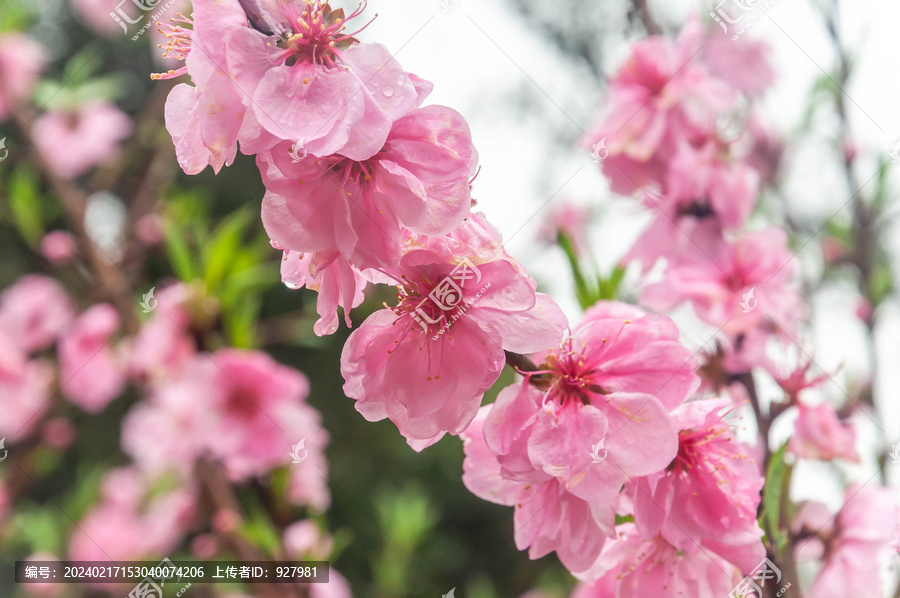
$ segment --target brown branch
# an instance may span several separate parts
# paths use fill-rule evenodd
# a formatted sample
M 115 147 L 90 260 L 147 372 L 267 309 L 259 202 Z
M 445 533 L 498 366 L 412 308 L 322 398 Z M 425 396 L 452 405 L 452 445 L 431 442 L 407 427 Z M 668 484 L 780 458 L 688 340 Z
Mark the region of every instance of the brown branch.
M 658 35 L 662 33 L 661 27 L 657 24 L 652 15 L 647 4 L 647 0 L 632 0 L 633 12 L 639 16 L 644 28 L 648 35 Z
M 52 192 L 73 226 L 79 249 L 91 271 L 94 285 L 101 298 L 113 302 L 127 322 L 135 309 L 135 302 L 131 289 L 131 285 L 124 273 L 97 245 L 87 234 L 84 228 L 84 218 L 88 196 L 80 189 L 69 181 L 54 174 L 32 143 L 32 128 L 30 119 L 26 118 L 20 107 L 14 107 L 12 111 L 13 119 L 22 137 L 28 144 L 29 156 L 42 172 Z M 137 325 L 134 322 L 128 326 Z

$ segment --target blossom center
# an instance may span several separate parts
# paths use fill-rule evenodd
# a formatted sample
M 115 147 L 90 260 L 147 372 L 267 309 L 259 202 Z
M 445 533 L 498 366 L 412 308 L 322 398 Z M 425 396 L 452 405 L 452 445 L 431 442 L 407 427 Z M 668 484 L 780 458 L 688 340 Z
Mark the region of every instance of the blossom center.
M 345 33 L 347 22 L 358 16 L 365 10 L 366 2 L 361 2 L 356 10 L 347 17 L 342 9 L 332 10 L 327 0 L 303 0 L 302 8 L 289 4 L 281 5 L 292 32 L 287 34 L 278 45 L 286 51 L 285 62 L 288 66 L 303 62 L 332 67 L 341 53 L 357 41 L 354 36 L 364 29 L 368 23 L 354 33 Z
M 589 405 L 591 395 L 604 395 L 610 393 L 597 382 L 597 370 L 588 361 L 586 356 L 587 348 L 587 342 L 579 350 L 574 347 L 571 336 L 563 342 L 558 349 L 551 349 L 546 358 L 542 370 L 546 370 L 545 375 L 549 388 L 548 395 L 564 407 L 570 400 L 577 400 Z

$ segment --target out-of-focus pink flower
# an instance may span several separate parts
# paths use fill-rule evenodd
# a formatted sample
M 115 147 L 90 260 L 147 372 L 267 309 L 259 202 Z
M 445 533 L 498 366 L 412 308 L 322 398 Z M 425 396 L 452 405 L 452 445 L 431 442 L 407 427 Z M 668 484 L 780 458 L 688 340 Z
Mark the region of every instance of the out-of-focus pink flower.
M 6 486 L 0 481 L 0 523 L 4 522 L 6 518 L 10 512 L 10 498 Z
M 119 468 L 108 471 L 101 483 L 101 499 L 73 529 L 68 548 L 69 559 L 90 561 L 158 559 L 164 557 L 177 546 L 189 531 L 195 508 L 194 492 L 185 488 L 177 488 L 164 493 L 149 496 L 153 481 L 134 468 Z
M 77 436 L 77 430 L 72 421 L 64 417 L 57 417 L 47 421 L 44 425 L 41 433 L 43 441 L 49 446 L 57 450 L 62 450 L 68 447 L 73 443 Z
M 5 121 L 9 117 L 13 106 L 28 99 L 47 60 L 47 53 L 39 43 L 27 35 L 17 32 L 6 32 L 0 35 L 0 122 Z
M 32 131 L 32 140 L 48 167 L 58 176 L 69 179 L 78 177 L 95 167 L 116 158 L 119 153 L 119 143 L 130 135 L 132 128 L 130 118 L 111 103 L 101 101 L 86 104 L 71 112 L 49 112 L 42 115 L 35 121 Z
M 331 553 L 333 546 L 333 540 L 330 535 L 323 532 L 315 521 L 307 519 L 294 523 L 285 529 L 283 536 L 285 550 L 288 558 L 292 560 L 326 560 Z
M 99 35 L 106 37 L 112 37 L 126 33 L 111 15 L 115 13 L 117 2 L 113 0 L 72 0 L 72 4 L 79 19 Z M 125 10 L 136 10 L 127 4 Z M 136 18 L 140 13 L 136 12 L 131 18 Z M 146 19 L 149 15 L 144 15 Z
M 223 462 L 230 477 L 237 480 L 265 473 L 289 460 L 292 444 L 304 439 L 310 456 L 320 456 L 327 441 L 327 432 L 321 429 L 319 414 L 305 402 L 310 389 L 306 376 L 291 368 L 280 365 L 265 353 L 223 349 L 211 355 L 216 379 L 212 381 L 212 408 L 217 417 L 210 431 L 214 443 L 206 448 Z
M 485 500 L 499 504 L 515 507 L 514 523 L 516 547 L 522 550 L 529 549 L 529 558 L 536 559 L 555 551 L 562 562 L 570 571 L 583 571 L 588 569 L 600 553 L 606 538 L 613 534 L 615 512 L 609 504 L 597 503 L 592 504 L 571 493 L 583 476 L 561 481 L 549 475 L 544 475 L 545 482 L 526 484 L 505 478 L 496 457 L 486 442 L 483 427 L 492 407 L 486 406 L 481 408 L 475 419 L 462 435 L 465 453 L 463 482 L 470 491 Z
M 14 285 L 4 291 L 0 297 L 0 333 L 4 333 L 24 352 L 33 352 L 46 348 L 55 342 L 63 330 L 74 318 L 74 308 L 71 300 L 61 285 L 53 279 L 39 275 L 25 275 L 18 279 Z
M 646 286 L 641 296 L 642 302 L 652 309 L 663 311 L 671 309 L 683 301 L 688 300 L 701 320 L 723 329 L 726 334 L 735 335 L 760 327 L 772 329 L 771 319 L 788 335 L 794 335 L 797 323 L 805 314 L 805 305 L 792 281 L 794 266 L 785 231 L 772 228 L 747 234 L 733 241 L 722 238 L 721 232 L 708 228 L 695 228 L 690 245 L 685 246 L 683 251 L 671 254 L 663 281 Z
M 465 437 L 473 446 L 467 453 L 466 485 L 485 500 L 516 505 L 517 528 L 539 510 L 545 514 L 534 522 L 530 534 L 516 535 L 519 548 L 530 546 L 530 556 L 535 559 L 555 549 L 570 572 L 585 571 L 595 561 L 614 522 L 610 514 L 623 484 L 631 477 L 650 475 L 665 469 L 679 452 L 676 423 L 669 414 L 697 385 L 692 354 L 678 342 L 678 329 L 666 316 L 652 316 L 624 303 L 602 302 L 587 311 L 584 319 L 558 347 L 545 355 L 543 363 L 531 378 L 503 390 L 484 418 L 484 448 L 471 429 Z M 552 497 L 559 502 L 557 512 L 539 508 Z M 520 496 L 539 496 L 547 492 L 546 498 L 523 502 Z M 572 529 L 566 534 L 559 535 L 560 524 Z
M 855 315 L 863 322 L 868 322 L 872 316 L 873 312 L 872 303 L 863 297 L 859 297 L 856 303 Z
M 825 507 L 816 503 L 807 504 L 799 511 L 794 523 L 797 529 L 814 535 L 797 543 L 797 559 L 804 560 L 810 558 L 825 558 L 824 566 L 805 595 L 820 598 L 836 598 L 850 595 L 867 596 L 882 596 L 880 568 L 882 560 L 890 553 L 898 528 L 898 498 L 896 489 L 856 484 L 847 489 L 844 504 L 836 517 L 829 517 Z
M 72 402 L 90 413 L 98 413 L 122 391 L 126 381 L 124 361 L 110 344 L 119 327 L 119 317 L 114 307 L 108 304 L 97 304 L 80 315 L 64 333 L 59 343 L 60 383 L 63 394 Z
M 775 75 L 770 58 L 772 53 L 769 44 L 761 40 L 743 40 L 737 44 L 728 36 L 722 36 L 717 29 L 708 33 L 703 41 L 703 48 L 698 57 L 708 68 L 711 75 L 743 93 L 754 95 L 760 94 L 773 84 Z
M 752 146 L 745 158 L 746 163 L 757 171 L 763 184 L 771 184 L 777 177 L 784 153 L 784 143 L 781 137 L 764 124 L 763 119 L 753 113 L 749 118 L 748 127 Z
M 417 451 L 437 441 L 444 433 L 459 434 L 475 416 L 483 394 L 496 380 L 505 363 L 504 350 L 520 353 L 536 352 L 557 343 L 567 322 L 563 313 L 549 297 L 535 292 L 536 283 L 502 249 L 499 236 L 480 215 L 473 215 L 455 232 L 442 238 L 412 237 L 406 241 L 407 249 L 397 268 L 384 270 L 398 285 L 399 305 L 373 313 L 349 338 L 341 356 L 345 394 L 357 401 L 356 409 L 372 422 L 390 418 Z
M 164 313 L 160 313 L 144 323 L 130 347 L 128 368 L 130 375 L 140 381 L 165 378 L 173 376 L 188 362 L 196 350 L 195 342 L 186 333 L 187 323 L 176 320 Z
M 25 595 L 37 598 L 56 598 L 63 595 L 64 584 L 38 581 L 21 585 Z M 38 552 L 26 558 L 25 562 L 55 562 L 59 561 L 58 556 L 47 552 Z
M 794 434 L 790 440 L 789 448 L 798 458 L 823 460 L 844 459 L 855 462 L 860 462 L 855 447 L 855 431 L 849 423 L 841 422 L 834 410 L 825 403 L 812 407 L 798 400 L 799 415 L 794 423 Z
M 137 405 L 123 422 L 122 446 L 140 468 L 155 472 L 173 469 L 188 476 L 197 458 L 205 456 L 220 461 L 231 479 L 237 481 L 264 474 L 275 468 L 289 464 L 293 445 L 303 442 L 303 464 L 294 464 L 288 483 L 287 495 L 297 504 L 307 504 L 319 510 L 326 508 L 330 500 L 325 473 L 327 465 L 323 452 L 328 439 L 327 432 L 322 429 L 318 412 L 305 402 L 309 390 L 307 380 L 300 372 L 277 363 L 265 353 L 224 349 L 212 354 L 197 354 L 179 369 L 176 377 L 158 384 L 147 401 Z
M 307 587 L 310 593 L 310 598 L 353 598 L 352 590 L 348 581 L 338 572 L 333 569 L 329 570 L 329 582 L 324 584 L 320 583 L 314 584 L 308 584 Z
M 692 21 L 676 40 L 660 36 L 652 36 L 635 44 L 630 55 L 610 81 L 610 95 L 608 112 L 604 121 L 585 135 L 581 143 L 594 147 L 603 142 L 608 153 L 602 162 L 602 170 L 609 178 L 614 192 L 627 195 L 648 184 L 662 181 L 669 161 L 679 139 L 691 139 L 711 134 L 715 126 L 715 114 L 729 108 L 736 94 L 728 85 L 713 77 L 702 61 L 694 59 L 702 47 L 700 23 Z
M 363 302 L 365 289 L 369 282 L 359 271 L 341 258 L 337 251 L 331 251 L 303 254 L 289 250 L 284 252 L 284 256 L 281 266 L 282 281 L 290 288 L 297 289 L 304 286 L 318 293 L 317 304 L 317 311 L 320 317 L 314 325 L 314 332 L 320 336 L 332 334 L 337 330 L 339 321 L 337 310 L 339 306 L 343 309 L 346 326 L 351 327 L 349 312 Z
M 698 147 L 686 142 L 678 142 L 674 156 L 669 159 L 665 190 L 666 192 L 661 201 L 647 201 L 650 207 L 659 206 L 672 216 L 689 215 L 714 215 L 725 228 L 734 229 L 744 224 L 755 204 L 759 185 L 759 174 L 739 160 L 723 157 L 718 143 L 710 140 Z
M 144 245 L 152 246 L 160 244 L 165 239 L 165 224 L 164 220 L 159 214 L 151 213 L 143 216 L 135 223 L 134 230 L 136 235 Z
M 454 110 L 440 106 L 428 106 L 411 112 L 395 122 L 385 143 L 377 154 L 361 162 L 335 155 L 320 158 L 310 155 L 299 161 L 291 156 L 290 143 L 282 143 L 257 158 L 267 190 L 262 207 L 262 219 L 270 238 L 281 247 L 303 253 L 336 250 L 357 268 L 396 266 L 400 256 L 404 228 L 425 235 L 442 235 L 455 229 L 469 213 L 471 201 L 469 180 L 474 173 L 478 158 L 465 119 Z
M 11 443 L 27 437 L 34 429 L 49 406 L 54 373 L 49 365 L 36 360 L 29 361 L 26 355 L 15 346 L 10 338 L 0 333 L 0 412 L 3 416 L 0 420 L 0 438 L 5 438 Z
M 576 253 L 582 254 L 588 251 L 587 228 L 591 219 L 591 211 L 588 207 L 567 204 L 553 210 L 543 224 L 538 234 L 540 240 L 549 244 L 557 244 L 560 234 L 564 234 L 571 242 Z
M 714 553 L 694 552 L 683 551 L 670 544 L 661 535 L 645 541 L 632 524 L 625 524 L 617 527 L 618 538 L 608 543 L 601 556 L 590 572 L 577 577 L 597 580 L 596 582 L 579 584 L 571 598 L 671 598 L 675 596 L 727 596 L 741 578 L 739 570 Z
M 190 543 L 191 554 L 199 559 L 208 560 L 212 560 L 220 550 L 220 544 L 215 533 L 210 534 L 199 534 Z
M 649 539 L 659 534 L 674 547 L 687 553 L 698 554 L 703 549 L 714 552 L 743 571 L 750 572 L 766 555 L 761 539 L 763 533 L 756 519 L 764 480 L 757 465 L 734 437 L 728 424 L 719 413 L 733 404 L 729 399 L 711 399 L 690 402 L 678 407 L 672 414 L 680 428 L 678 454 L 672 465 L 665 470 L 635 481 L 634 514 L 637 527 L 644 537 Z
M 75 252 L 75 244 L 73 236 L 65 230 L 56 230 L 45 235 L 41 241 L 40 248 L 43 255 L 51 262 L 57 265 L 63 265 L 71 262 Z

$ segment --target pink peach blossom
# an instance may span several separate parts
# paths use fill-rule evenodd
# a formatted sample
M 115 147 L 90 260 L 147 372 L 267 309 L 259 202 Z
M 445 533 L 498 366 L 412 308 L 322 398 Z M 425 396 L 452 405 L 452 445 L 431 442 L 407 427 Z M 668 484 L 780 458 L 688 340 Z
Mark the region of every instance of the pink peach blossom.
M 759 185 L 759 175 L 742 161 L 723 156 L 719 144 L 711 139 L 701 145 L 695 146 L 683 140 L 677 144 L 675 152 L 669 159 L 665 185 L 665 193 L 661 202 L 652 202 L 651 208 L 657 205 L 671 215 L 696 214 L 704 215 L 711 211 L 725 228 L 732 229 L 739 227 L 745 223 L 756 202 Z
M 544 476 L 545 482 L 524 484 L 506 478 L 492 450 L 485 441 L 484 426 L 493 407 L 485 406 L 480 409 L 475 419 L 462 435 L 465 455 L 463 481 L 469 490 L 485 500 L 499 504 L 515 507 L 514 525 L 516 546 L 521 550 L 528 548 L 530 558 L 537 559 L 555 550 L 564 565 L 572 571 L 583 571 L 588 569 L 600 553 L 605 541 L 613 532 L 615 513 L 609 504 L 590 503 L 572 494 L 571 489 L 579 482 L 560 481 L 550 476 Z
M 45 423 L 41 432 L 42 440 L 53 449 L 60 450 L 67 448 L 73 443 L 77 436 L 77 429 L 71 420 L 64 417 L 56 417 L 49 420 Z
M 805 305 L 792 281 L 794 264 L 784 231 L 773 228 L 747 233 L 733 241 L 724 238 L 713 228 L 697 228 L 685 250 L 671 253 L 663 281 L 645 286 L 640 300 L 650 308 L 663 311 L 671 309 L 683 301 L 690 301 L 699 319 L 723 329 L 726 334 L 736 335 L 759 327 L 780 329 L 789 336 L 794 336 L 797 323 L 805 314 Z
M 55 111 L 43 114 L 35 121 L 32 131 L 32 139 L 40 155 L 54 174 L 67 179 L 75 178 L 100 165 L 115 159 L 119 154 L 119 143 L 131 134 L 132 126 L 129 117 L 112 104 L 103 101 L 86 104 L 70 112 Z
M 368 283 L 366 277 L 340 257 L 337 251 L 328 251 L 309 254 L 302 254 L 289 250 L 284 252 L 281 268 L 282 281 L 290 288 L 295 289 L 305 287 L 318 292 L 317 311 L 320 317 L 314 325 L 314 332 L 320 336 L 332 334 L 337 330 L 339 321 L 337 311 L 338 307 L 342 307 L 346 326 L 351 327 L 350 310 L 360 305 L 364 299 L 364 291 Z
M 751 572 L 766 555 L 761 539 L 763 533 L 757 522 L 757 514 L 764 480 L 757 465 L 735 438 L 728 424 L 719 413 L 733 404 L 729 399 L 711 399 L 686 403 L 678 407 L 672 414 L 680 428 L 678 454 L 672 466 L 663 471 L 636 480 L 634 498 L 634 514 L 638 530 L 648 540 L 659 534 L 673 546 L 685 552 L 695 554 L 702 548 L 714 552 L 746 573 Z
M 179 544 L 189 530 L 189 526 L 194 517 L 195 497 L 193 489 L 181 488 L 151 495 L 153 478 L 148 478 L 134 468 L 119 468 L 108 471 L 101 482 L 101 498 L 72 530 L 67 551 L 70 559 L 90 561 L 158 559 L 164 557 Z
M 702 552 L 684 552 L 670 544 L 660 535 L 645 541 L 632 524 L 625 524 L 617 527 L 617 540 L 608 543 L 601 556 L 589 573 L 577 576 L 588 580 L 597 579 L 592 583 L 582 583 L 576 589 L 571 598 L 670 598 L 674 596 L 727 596 L 741 579 L 739 571 L 714 553 Z
M 110 344 L 120 325 L 119 317 L 114 307 L 108 304 L 97 304 L 82 313 L 66 330 L 59 343 L 60 376 L 62 392 L 70 401 L 90 413 L 100 413 L 122 390 L 126 381 L 124 361 Z
M 798 401 L 799 414 L 794 423 L 794 434 L 790 440 L 789 448 L 798 458 L 823 460 L 844 459 L 855 462 L 860 460 L 855 448 L 855 430 L 849 423 L 842 422 L 832 408 L 824 403 L 814 407 Z
M 111 13 L 115 14 L 118 2 L 114 0 L 71 0 L 72 5 L 78 18 L 96 33 L 104 37 L 112 37 L 126 33 L 111 15 Z M 124 10 L 137 11 L 130 4 L 126 4 Z M 137 13 L 129 18 L 135 18 L 141 13 Z
M 46 363 L 35 360 L 29 361 L 27 356 L 13 343 L 12 339 L 0 333 L 0 413 L 4 414 L 0 422 L 0 438 L 5 438 L 11 443 L 24 439 L 32 432 L 40 421 L 42 415 L 50 408 L 51 388 L 54 378 L 53 369 Z
M 729 37 L 721 35 L 716 29 L 708 32 L 703 42 L 703 49 L 699 57 L 709 70 L 711 75 L 745 94 L 758 95 L 771 86 L 775 79 L 775 74 L 771 59 L 772 50 L 769 44 L 762 40 L 743 39 L 740 43 L 736 43 Z
M 855 484 L 847 489 L 843 506 L 835 517 L 829 517 L 825 505 L 808 504 L 801 508 L 794 524 L 801 532 L 813 534 L 797 544 L 797 559 L 805 560 L 812 556 L 825 558 L 825 564 L 806 594 L 820 598 L 835 598 L 848 595 L 871 596 L 882 596 L 880 563 L 891 551 L 891 542 L 895 541 L 898 527 L 898 497 L 895 489 Z
M 603 142 L 608 153 L 601 163 L 602 170 L 609 178 L 614 192 L 627 195 L 646 185 L 663 180 L 667 163 L 677 141 L 712 134 L 716 118 L 709 115 L 728 109 L 736 94 L 728 85 L 713 77 L 703 62 L 694 58 L 702 49 L 700 22 L 692 21 L 682 31 L 677 41 L 661 36 L 652 36 L 635 44 L 629 56 L 610 81 L 609 107 L 604 121 L 584 136 L 582 143 L 591 147 Z
M 71 299 L 63 287 L 56 280 L 40 275 L 30 274 L 21 277 L 0 295 L 0 333 L 5 334 L 25 352 L 35 352 L 46 348 L 55 342 L 61 333 L 72 320 L 74 316 L 74 307 Z
M 595 561 L 614 525 L 613 510 L 623 484 L 631 477 L 654 474 L 666 468 L 678 452 L 677 428 L 670 412 L 697 386 L 692 355 L 678 341 L 678 330 L 668 318 L 651 316 L 632 306 L 603 301 L 587 311 L 584 319 L 556 349 L 545 354 L 537 372 L 529 373 L 525 381 L 503 389 L 483 419 L 483 449 L 475 435 L 481 428 L 466 432 L 467 443 L 472 440 L 472 452 L 467 452 L 466 485 L 486 500 L 517 505 L 516 518 L 527 522 L 539 509 L 549 520 L 543 533 L 539 518 L 531 535 L 516 536 L 519 548 L 529 547 L 532 559 L 555 550 L 570 572 L 585 572 Z M 523 507 L 520 494 L 539 496 L 546 492 L 548 496 Z M 589 542 L 581 535 L 592 526 L 604 531 Z M 551 498 L 559 503 L 553 511 L 539 508 Z M 571 535 L 557 535 L 560 525 L 571 526 Z M 594 521 L 589 526 L 584 519 L 589 512 Z
M 48 260 L 56 265 L 63 265 L 71 262 L 75 253 L 75 244 L 73 236 L 65 230 L 57 230 L 46 234 L 41 241 L 40 248 L 41 252 Z
M 483 393 L 495 382 L 505 362 L 504 350 L 525 353 L 541 350 L 557 342 L 567 320 L 548 296 L 535 292 L 536 285 L 523 269 L 503 252 L 498 233 L 489 230 L 480 215 L 474 215 L 456 232 L 444 237 L 410 237 L 399 267 L 382 271 L 397 283 L 399 305 L 374 312 L 348 339 L 341 357 L 345 394 L 357 401 L 356 407 L 370 422 L 390 418 L 417 451 L 437 441 L 444 433 L 459 434 L 475 416 Z
M 64 585 L 57 583 L 39 581 L 21 585 L 25 595 L 35 598 L 57 598 L 64 595 Z M 24 560 L 27 562 L 57 562 L 61 559 L 56 555 L 48 552 L 38 552 L 29 556 Z
M 245 105 L 265 131 L 279 139 L 294 143 L 316 156 L 339 154 L 355 161 L 363 161 L 373 156 L 384 144 L 393 123 L 421 102 L 420 89 L 385 47 L 379 44 L 361 43 L 345 30 L 347 24 L 364 11 L 365 3 L 345 17 L 343 10 L 332 10 L 327 1 L 316 0 L 312 2 L 287 2 L 274 4 L 274 11 L 259 16 L 256 28 L 240 27 L 222 33 L 226 40 L 228 64 Z M 263 13 L 270 7 L 263 4 Z
M 404 227 L 415 233 L 440 236 L 455 229 L 469 213 L 471 202 L 469 180 L 475 171 L 477 157 L 466 122 L 456 111 L 440 106 L 430 106 L 414 110 L 395 122 L 384 145 L 376 155 L 364 161 L 356 161 L 337 155 L 320 158 L 311 155 L 298 161 L 291 155 L 289 142 L 257 156 L 267 192 L 263 200 L 262 219 L 270 238 L 281 247 L 303 253 L 336 250 L 356 268 L 396 266 L 400 256 Z
M 556 244 L 559 240 L 559 235 L 564 234 L 570 241 L 576 253 L 583 254 L 589 251 L 589 247 L 587 239 L 587 230 L 591 217 L 591 211 L 588 207 L 566 204 L 550 212 L 538 233 L 538 238 L 542 241 L 549 244 Z
M 140 382 L 152 379 L 168 378 L 174 376 L 188 362 L 196 350 L 195 341 L 185 333 L 189 325 L 186 319 L 174 318 L 162 311 L 144 323 L 132 343 L 129 353 L 128 371 L 130 376 Z
M 13 107 L 30 99 L 31 94 L 48 57 L 44 48 L 36 41 L 28 35 L 15 31 L 0 33 L 0 122 L 7 120 Z
M 152 472 L 160 472 L 173 468 L 183 476 L 190 475 L 194 462 L 201 457 L 212 458 L 222 463 L 228 476 L 235 482 L 265 474 L 278 467 L 289 464 L 293 445 L 303 441 L 305 456 L 302 465 L 294 464 L 288 483 L 287 495 L 297 504 L 306 504 L 323 511 L 329 504 L 326 475 L 327 464 L 323 452 L 329 436 L 321 426 L 319 414 L 305 402 L 309 389 L 307 380 L 300 372 L 277 363 L 265 353 L 232 349 L 223 349 L 211 354 L 197 354 L 182 367 L 174 378 L 159 382 L 151 392 L 150 400 L 139 404 L 127 415 L 123 423 L 122 446 L 140 468 Z
M 323 532 L 315 521 L 308 519 L 292 524 L 284 530 L 283 542 L 287 556 L 294 560 L 318 560 L 327 559 L 331 553 L 334 543 L 332 538 L 327 533 Z

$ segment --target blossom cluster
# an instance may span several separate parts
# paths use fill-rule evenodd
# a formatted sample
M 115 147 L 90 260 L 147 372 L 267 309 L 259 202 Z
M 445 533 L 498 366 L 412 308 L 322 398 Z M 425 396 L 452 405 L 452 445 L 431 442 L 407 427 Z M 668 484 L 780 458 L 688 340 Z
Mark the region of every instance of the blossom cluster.
M 190 533 L 198 550 L 211 541 L 202 554 L 216 554 L 214 535 L 204 534 L 199 521 L 201 493 L 197 467 L 220 467 L 230 482 L 241 483 L 261 478 L 290 464 L 292 445 L 304 440 L 303 466 L 289 468 L 284 495 L 289 503 L 322 512 L 330 505 L 324 450 L 329 437 L 322 428 L 320 414 L 306 402 L 310 385 L 301 372 L 277 363 L 267 353 L 224 348 L 213 352 L 198 350 L 196 333 L 215 316 L 213 304 L 198 290 L 179 282 L 161 290 L 153 301 L 153 314 L 130 336 L 115 307 L 101 302 L 78 314 L 75 303 L 57 280 L 41 275 L 25 275 L 0 295 L 0 412 L 0 434 L 13 448 L 37 436 L 56 451 L 70 447 L 77 437 L 71 406 L 95 416 L 132 389 L 141 397 L 125 417 L 121 430 L 121 446 L 133 463 L 107 471 L 100 482 L 99 501 L 91 507 L 71 533 L 67 553 L 70 559 L 91 561 L 157 558 L 179 547 Z M 312 545 L 308 529 L 297 542 L 296 555 L 305 555 Z M 219 513 L 209 525 L 217 532 L 227 525 L 227 513 Z M 0 520 L 7 514 L 0 507 Z
M 156 78 L 190 77 L 173 88 L 166 105 L 166 121 L 182 170 L 193 175 L 210 166 L 217 173 L 241 153 L 255 156 L 265 190 L 260 217 L 273 247 L 283 252 L 281 275 L 286 286 L 317 291 L 316 335 L 330 335 L 361 304 L 370 285 L 394 285 L 397 301 L 369 315 L 348 337 L 340 359 L 345 392 L 368 421 L 390 419 L 416 451 L 449 434 L 464 438 L 464 483 L 475 495 L 514 508 L 515 542 L 534 559 L 553 552 L 582 581 L 577 596 L 660 597 L 682 594 L 724 596 L 767 556 L 758 519 L 768 447 L 748 446 L 737 439 L 735 413 L 745 397 L 736 382 L 757 369 L 769 372 L 800 412 L 790 449 L 798 458 L 855 458 L 853 432 L 830 407 L 813 407 L 804 399 L 821 380 L 808 378 L 808 361 L 787 370 L 767 353 L 773 340 L 787 347 L 806 311 L 797 287 L 786 233 L 776 228 L 754 228 L 753 215 L 762 189 L 775 182 L 780 146 L 755 113 L 755 100 L 775 79 L 764 44 L 724 44 L 693 20 L 676 40 L 656 35 L 638 43 L 610 83 L 608 114 L 582 142 L 605 151 L 601 168 L 619 195 L 639 194 L 655 218 L 626 257 L 646 273 L 665 257 L 661 278 L 643 286 L 638 307 L 608 300 L 594 304 L 572 329 L 558 307 L 504 248 L 498 230 L 473 208 L 472 185 L 478 158 L 466 120 L 452 108 L 425 104 L 433 84 L 404 69 L 383 45 L 359 41 L 347 28 L 366 5 L 348 15 L 320 0 L 288 0 L 272 3 L 196 0 L 193 14 L 166 26 L 166 53 L 185 64 Z M 177 413 L 197 378 L 215 386 L 213 368 L 199 368 L 189 381 L 172 371 L 151 402 L 134 412 L 125 426 L 164 421 L 168 431 L 192 425 L 190 413 Z M 832 576 L 853 557 L 878 553 L 888 545 L 849 504 L 839 513 L 834 543 L 822 551 Z M 718 352 L 698 356 L 681 343 L 675 321 L 662 313 L 684 303 L 717 334 Z M 249 463 L 219 454 L 233 480 L 252 474 L 269 458 L 263 449 Z M 480 403 L 507 363 L 522 375 L 490 405 Z M 218 368 L 239 379 L 251 365 L 224 353 Z M 177 448 L 189 459 L 212 449 L 200 434 Z M 153 461 L 155 455 L 137 438 L 127 446 L 137 460 Z M 263 384 L 252 395 L 276 413 L 282 408 Z M 247 440 L 225 421 L 219 433 L 239 447 Z M 299 384 L 272 372 L 271 385 L 298 389 Z M 264 436 L 270 425 L 261 418 L 250 426 Z M 896 518 L 894 511 L 872 498 L 882 516 Z M 211 398 L 227 408 L 233 396 Z
M 341 358 L 346 394 L 357 401 L 357 409 L 370 421 L 389 418 L 417 451 L 435 442 L 446 433 L 460 434 L 474 419 L 484 392 L 496 381 L 505 363 L 505 351 L 524 353 L 542 350 L 558 341 L 567 320 L 549 297 L 536 292 L 536 281 L 504 250 L 499 232 L 480 214 L 472 212 L 471 186 L 478 158 L 466 120 L 452 108 L 424 104 L 433 84 L 407 71 L 381 44 L 360 42 L 346 27 L 365 10 L 365 2 L 349 16 L 321 1 L 289 1 L 247 12 L 238 1 L 197 0 L 192 16 L 168 27 L 167 54 L 184 58 L 184 66 L 158 77 L 190 76 L 190 83 L 179 83 L 167 98 L 166 119 L 182 168 L 193 175 L 210 165 L 216 172 L 233 161 L 238 151 L 255 156 L 266 190 L 260 214 L 273 246 L 283 251 L 282 279 L 291 288 L 305 287 L 318 292 L 316 334 L 327 335 L 338 330 L 338 307 L 350 326 L 350 311 L 361 303 L 370 284 L 389 284 L 397 288 L 397 305 L 374 312 L 350 335 Z

